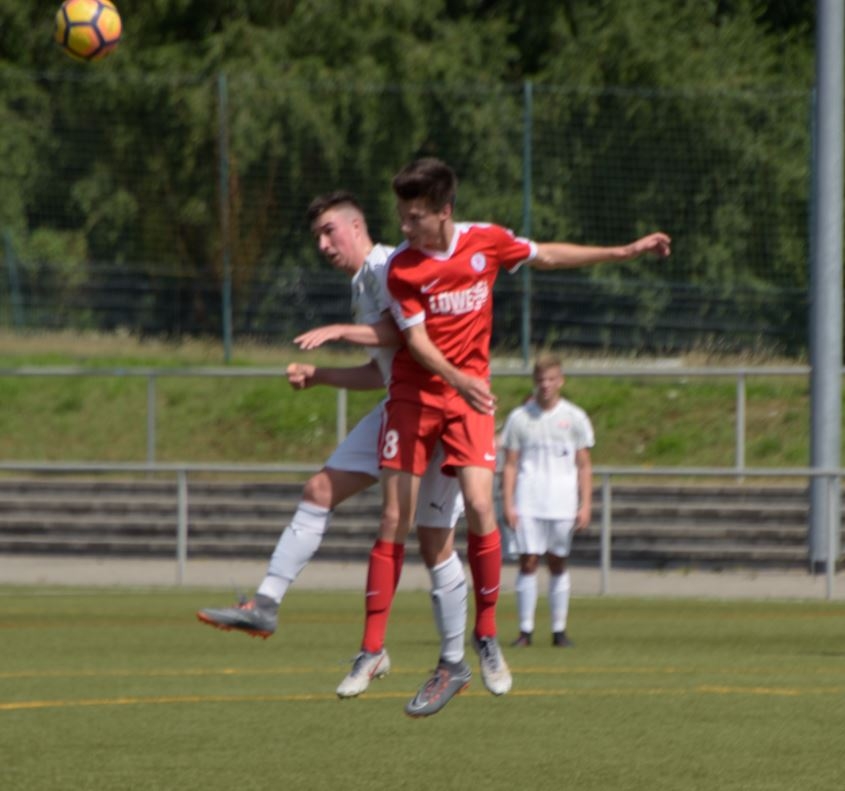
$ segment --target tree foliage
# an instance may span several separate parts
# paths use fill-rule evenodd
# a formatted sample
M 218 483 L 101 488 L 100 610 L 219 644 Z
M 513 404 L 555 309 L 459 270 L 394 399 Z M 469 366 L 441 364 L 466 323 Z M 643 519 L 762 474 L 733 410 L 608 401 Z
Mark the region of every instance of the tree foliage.
M 102 289 L 125 279 L 130 268 L 141 268 L 143 299 L 163 308 L 170 332 L 190 324 L 215 331 L 224 261 L 231 262 L 236 299 L 246 330 L 258 329 L 278 299 L 307 300 L 300 272 L 315 261 L 302 213 L 313 195 L 340 186 L 360 193 L 376 236 L 397 241 L 389 177 L 411 157 L 432 153 L 453 163 L 461 178 L 459 213 L 520 226 L 530 217 L 533 236 L 612 243 L 658 226 L 672 230 L 683 243 L 669 268 L 619 269 L 607 282 L 635 277 L 702 285 L 805 288 L 809 94 L 812 77 L 813 5 L 770 0 L 535 0 L 358 0 L 118 0 L 126 31 L 118 52 L 104 63 L 80 66 L 63 57 L 49 40 L 57 2 L 0 0 L 0 227 L 12 237 L 31 289 L 73 289 L 87 268 Z M 533 190 L 530 216 L 523 209 L 524 85 L 533 86 Z M 223 126 L 219 114 L 223 87 L 229 100 Z M 52 267 L 66 274 L 54 281 L 39 276 Z M 228 236 L 221 231 L 221 207 L 229 219 Z M 221 192 L 221 162 L 229 171 Z

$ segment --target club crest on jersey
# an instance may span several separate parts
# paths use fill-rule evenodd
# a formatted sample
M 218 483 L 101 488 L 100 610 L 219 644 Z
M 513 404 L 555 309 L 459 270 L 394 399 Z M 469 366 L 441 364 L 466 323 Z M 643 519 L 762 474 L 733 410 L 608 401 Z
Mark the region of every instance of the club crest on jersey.
M 483 253 L 479 252 L 472 255 L 470 262 L 471 266 L 475 272 L 483 272 L 487 264 L 486 257 Z

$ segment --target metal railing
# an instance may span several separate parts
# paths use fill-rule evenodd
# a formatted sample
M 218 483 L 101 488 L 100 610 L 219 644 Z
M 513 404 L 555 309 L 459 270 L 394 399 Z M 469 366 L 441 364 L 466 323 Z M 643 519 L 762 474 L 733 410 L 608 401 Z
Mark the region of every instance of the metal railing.
M 613 363 L 606 366 L 574 366 L 566 370 L 567 378 L 729 378 L 735 380 L 735 426 L 734 475 L 739 474 L 745 469 L 747 384 L 748 378 L 809 376 L 810 366 L 686 367 L 673 364 L 657 365 L 620 365 Z M 30 366 L 0 370 L 0 377 L 129 377 L 146 379 L 146 463 L 154 463 L 157 457 L 156 417 L 157 381 L 163 378 L 285 378 L 284 368 L 247 367 L 243 368 L 209 367 L 179 369 L 157 368 L 125 368 L 103 369 L 76 367 Z M 336 435 L 339 443 L 347 434 L 347 391 L 340 388 L 337 392 L 336 421 Z M 494 368 L 493 376 L 531 376 L 531 370 L 521 364 L 512 368 L 501 366 Z
M 272 475 L 315 472 L 319 465 L 289 464 L 151 463 L 108 463 L 86 462 L 70 463 L 0 462 L 0 471 L 48 474 L 100 474 L 131 473 L 175 475 L 177 492 L 176 557 L 176 584 L 184 583 L 189 545 L 189 475 L 215 473 Z M 611 593 L 612 543 L 612 479 L 623 477 L 650 478 L 686 477 L 723 478 L 736 477 L 737 468 L 685 468 L 679 467 L 657 468 L 594 466 L 593 473 L 601 487 L 600 566 L 600 595 Z M 845 469 L 773 468 L 743 468 L 739 473 L 746 478 L 781 478 L 821 479 L 825 482 L 826 500 L 826 539 L 828 548 L 837 546 L 837 531 L 841 528 L 831 516 L 837 514 L 835 498 L 839 496 L 838 480 L 845 474 Z M 837 559 L 834 552 L 827 550 L 825 565 L 825 598 L 833 599 Z
M 747 379 L 754 377 L 809 377 L 810 366 L 687 367 L 668 360 L 665 364 L 625 365 L 610 361 L 607 365 L 567 366 L 567 378 L 731 378 L 735 384 L 735 441 L 734 466 L 729 468 L 684 468 L 594 467 L 594 472 L 602 481 L 601 593 L 606 593 L 609 587 L 612 485 L 612 477 L 731 477 L 736 480 L 748 477 L 823 479 L 826 483 L 826 539 L 828 547 L 836 547 L 833 500 L 838 494 L 838 483 L 843 471 L 806 468 L 746 468 L 746 429 Z M 137 463 L 42 463 L 12 462 L 0 463 L 0 470 L 61 473 L 74 472 L 135 472 L 175 474 L 177 478 L 180 520 L 177 530 L 178 580 L 182 581 L 187 550 L 187 477 L 189 473 L 213 472 L 230 473 L 283 474 L 310 472 L 319 468 L 315 465 L 296 464 L 156 463 L 157 381 L 163 378 L 285 378 L 285 369 L 280 367 L 114 368 L 90 368 L 66 366 L 25 366 L 0 370 L 0 377 L 129 377 L 146 379 L 146 461 Z M 347 435 L 347 392 L 341 388 L 337 393 L 335 429 L 338 442 Z M 493 376 L 530 376 L 532 371 L 521 363 L 510 366 L 501 363 L 493 369 Z M 831 592 L 837 557 L 827 551 L 825 567 Z
M 603 368 L 567 368 L 566 373 L 567 378 L 617 378 L 621 377 L 636 378 L 732 378 L 735 382 L 735 429 L 734 474 L 743 474 L 746 462 L 746 430 L 747 382 L 749 378 L 810 376 L 811 368 L 806 365 L 797 366 L 715 367 L 686 367 L 669 364 L 662 366 L 619 366 L 614 364 Z

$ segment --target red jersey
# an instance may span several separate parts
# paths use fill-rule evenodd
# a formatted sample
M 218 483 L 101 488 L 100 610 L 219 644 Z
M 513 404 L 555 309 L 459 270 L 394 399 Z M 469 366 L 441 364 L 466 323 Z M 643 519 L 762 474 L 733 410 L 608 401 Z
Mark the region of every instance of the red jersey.
M 536 245 L 529 240 L 517 237 L 509 230 L 498 225 L 475 223 L 455 223 L 455 232 L 449 249 L 442 252 L 420 251 L 412 249 L 405 244 L 399 246 L 388 261 L 387 287 L 394 301 L 390 309 L 401 330 L 423 322 L 430 338 L 451 364 L 465 373 L 482 378 L 489 378 L 489 351 L 492 329 L 493 286 L 501 267 L 514 273 L 522 263 L 536 257 Z M 394 358 L 389 392 L 392 399 L 426 402 L 425 393 L 440 395 L 448 388 L 443 379 L 419 365 L 405 346 L 397 351 Z

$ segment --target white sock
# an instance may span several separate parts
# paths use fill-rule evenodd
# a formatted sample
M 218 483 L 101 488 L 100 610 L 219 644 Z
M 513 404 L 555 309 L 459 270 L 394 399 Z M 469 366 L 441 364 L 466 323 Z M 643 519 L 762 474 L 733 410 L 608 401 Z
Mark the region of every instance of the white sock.
M 453 553 L 446 561 L 430 569 L 432 605 L 436 627 L 441 637 L 441 660 L 457 663 L 463 659 L 467 614 L 467 583 L 463 566 L 457 554 Z
M 538 587 L 537 574 L 526 574 L 519 571 L 515 585 L 520 632 L 533 633 L 534 629 L 535 615 L 538 598 Z
M 571 588 L 571 578 L 568 570 L 559 575 L 551 575 L 549 582 L 549 598 L 552 633 L 565 631 L 567 623 Z
M 257 592 L 271 598 L 277 602 L 281 602 L 289 586 L 311 559 L 319 547 L 328 525 L 331 510 L 303 501 L 299 503 L 291 522 L 281 535 L 271 557 L 267 573 Z

